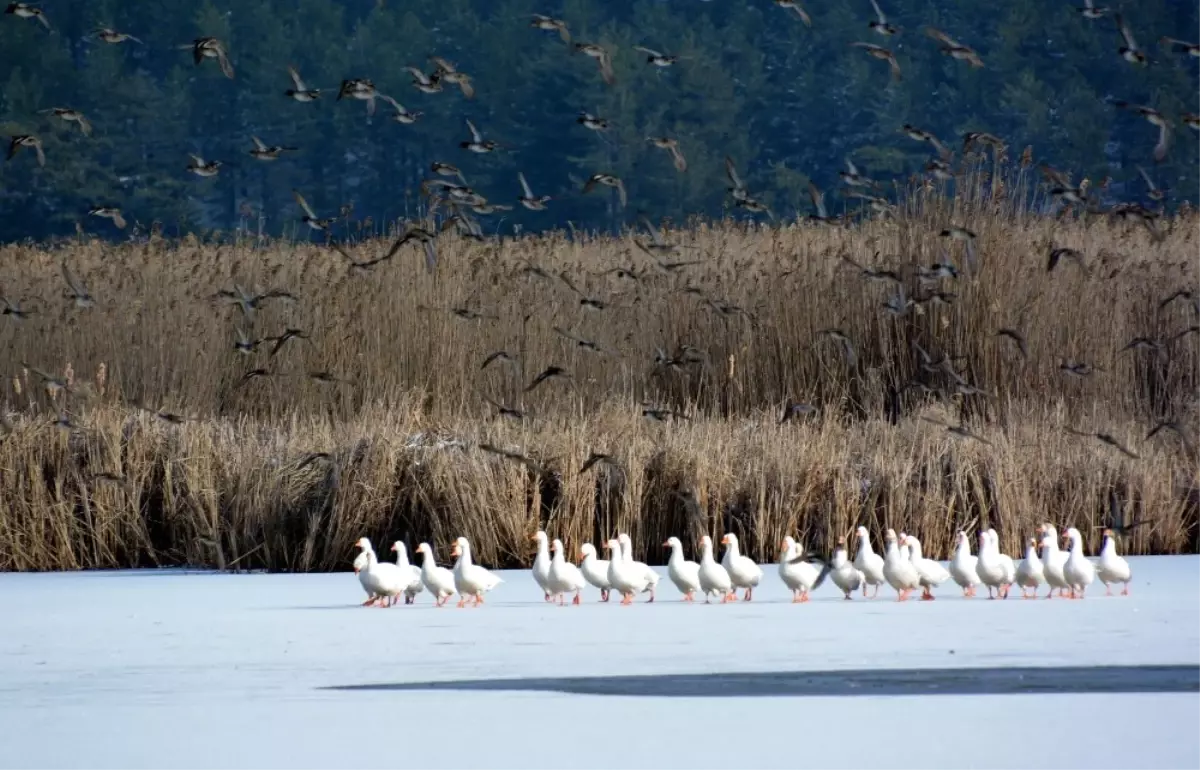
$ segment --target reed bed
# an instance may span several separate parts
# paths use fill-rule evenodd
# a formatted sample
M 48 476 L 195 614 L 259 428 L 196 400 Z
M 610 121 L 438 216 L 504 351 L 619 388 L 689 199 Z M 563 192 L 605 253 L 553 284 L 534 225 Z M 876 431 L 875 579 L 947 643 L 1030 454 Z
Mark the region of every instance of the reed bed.
M 1127 520 L 1142 520 L 1123 547 L 1134 554 L 1195 551 L 1199 491 L 1195 454 L 1175 433 L 1145 434 L 1168 418 L 1192 430 L 1199 416 L 1200 334 L 1184 334 L 1158 350 L 1121 350 L 1136 336 L 1167 340 L 1200 320 L 1190 301 L 1160 302 L 1181 288 L 1197 292 L 1198 218 L 1187 212 L 1158 220 L 1159 240 L 1141 226 L 1101 217 L 1028 214 L 1028 203 L 993 194 L 951 198 L 916 191 L 895 215 L 844 228 L 797 222 L 771 228 L 730 221 L 681 223 L 665 239 L 686 247 L 672 260 L 701 262 L 672 272 L 661 270 L 625 236 L 554 233 L 477 242 L 447 234 L 439 238 L 440 265 L 430 274 L 414 246 L 366 273 L 323 245 L 252 240 L 11 245 L 0 249 L 0 294 L 35 314 L 0 318 L 3 399 L 14 428 L 0 443 L 0 568 L 25 570 L 184 564 L 240 569 L 327 570 L 344 568 L 358 536 L 446 544 L 465 533 L 485 564 L 527 565 L 532 531 L 544 527 L 574 546 L 621 529 L 655 562 L 664 538 L 735 531 L 758 559 L 774 559 L 779 539 L 790 532 L 820 551 L 857 524 L 917 533 L 929 553 L 946 556 L 954 531 L 994 525 L 1013 554 L 1041 521 L 1081 527 L 1094 544 L 1115 500 Z M 938 236 L 951 223 L 976 232 L 977 272 L 921 288 L 914 268 L 938 262 L 968 263 L 962 245 Z M 955 296 L 893 315 L 882 307 L 895 287 L 865 279 L 842 258 L 900 273 L 910 299 L 936 288 Z M 236 286 L 286 289 L 296 300 L 270 300 L 250 314 L 213 297 Z M 947 376 L 925 367 L 922 353 L 951 357 L 956 372 L 985 393 L 938 396 Z M 309 336 L 242 356 L 233 350 L 238 328 L 255 340 L 299 328 Z M 64 261 L 95 295 L 95 306 L 80 308 L 62 297 Z M 385 254 L 392 241 L 381 236 L 345 246 L 358 261 Z M 780 424 L 780 411 L 789 398 L 820 410 Z M 1064 245 L 1085 255 L 1046 271 L 1049 250 Z M 525 392 L 534 376 L 552 363 L 571 373 Z M 1137 458 L 1066 429 L 1112 434 Z M 48 392 L 32 367 L 69 381 L 69 392 Z M 646 402 L 686 416 L 659 422 L 641 416 Z M 484 397 L 528 413 L 524 420 L 502 419 Z M 1027 339 L 1028 358 L 996 330 L 1017 328 Z M 927 419 L 967 427 L 985 441 L 956 437 Z M 557 326 L 610 351 L 596 354 L 555 332 Z M 855 356 L 820 331 L 838 327 L 853 341 Z M 581 475 L 580 466 L 593 450 L 614 457 Z M 481 443 L 524 454 L 525 464 L 479 449 Z M 1066 375 L 1063 362 L 1091 363 L 1090 376 Z M 497 349 L 515 359 L 480 366 Z M 151 414 L 160 410 L 186 418 L 177 425 Z M 607 304 L 601 311 L 580 304 L 581 295 Z

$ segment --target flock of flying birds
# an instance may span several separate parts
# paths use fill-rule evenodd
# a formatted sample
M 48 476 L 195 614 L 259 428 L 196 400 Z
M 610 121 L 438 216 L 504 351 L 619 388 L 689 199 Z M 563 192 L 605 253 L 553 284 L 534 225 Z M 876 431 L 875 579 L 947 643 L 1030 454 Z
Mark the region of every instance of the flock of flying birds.
M 338 216 L 320 217 L 298 189 L 293 191 L 304 225 L 326 236 L 326 245 L 347 260 L 350 271 L 367 271 L 395 257 L 408 243 L 420 247 L 429 271 L 437 270 L 437 238 L 451 229 L 469 239 L 486 240 L 477 217 L 513 208 L 490 200 L 469 186 L 461 168 L 438 160 L 420 187 L 429 200 L 425 218 L 407 224 L 384 255 L 360 262 L 333 238 L 332 225 L 350 215 L 346 205 Z M 922 302 L 952 303 L 956 295 L 938 288 L 961 273 L 950 261 L 917 268 L 920 292 L 906 297 L 904 278 L 896 271 L 865 266 L 844 257 L 864 278 L 895 287 L 883 308 L 900 317 Z M 1090 193 L 1088 179 L 1074 185 L 1069 173 L 1039 165 L 1055 200 L 1086 212 L 1135 221 L 1146 227 L 1155 243 L 1164 237 L 1157 223 L 1163 212 L 1133 202 L 1105 207 Z M 593 59 L 605 84 L 616 84 L 611 46 L 574 40 L 566 20 L 534 13 L 529 26 L 556 34 L 569 51 Z M 431 56 L 432 71 L 408 66 L 414 90 L 435 95 L 451 84 L 468 100 L 476 96 L 474 78 L 441 56 Z M 392 108 L 391 119 L 408 126 L 423 116 L 378 90 L 370 78 L 343 79 L 335 98 L 363 101 L 371 115 L 381 100 Z M 670 243 L 648 219 L 640 217 L 650 237 L 631 239 L 662 273 L 674 274 L 702 260 L 677 260 L 688 247 Z M 918 349 L 923 371 L 948 378 L 945 388 L 910 382 L 913 387 L 965 396 L 987 394 L 959 373 L 952 358 Z M 1115 52 L 1133 67 L 1150 64 L 1123 15 L 1087 1 L 1078 14 L 1089 23 L 1112 17 L 1122 42 Z M 876 192 L 881 186 L 848 161 L 840 176 L 851 196 L 863 200 L 867 214 L 893 215 L 894 205 Z M 929 144 L 935 153 L 926 166 L 927 184 L 955 178 L 952 149 L 932 133 L 907 123 L 901 129 L 912 140 Z M 215 37 L 201 37 L 179 48 L 189 50 L 196 66 L 211 60 L 228 79 L 236 75 L 225 44 Z M 1151 107 L 1116 100 L 1113 105 L 1141 116 L 1159 130 L 1152 155 L 1160 163 L 1169 151 L 1173 120 Z M 726 157 L 727 191 L 735 206 L 751 213 L 774 214 L 745 184 L 732 158 Z M 278 289 L 256 293 L 237 286 L 215 296 L 239 307 L 250 324 L 255 310 L 271 299 L 295 300 L 291 293 Z M 986 66 L 979 52 L 939 29 L 924 28 L 943 54 L 973 68 Z M 246 355 L 271 342 L 271 358 L 290 340 L 307 338 L 304 330 L 288 328 L 279 335 L 256 339 L 239 329 L 235 350 Z M 531 263 L 521 272 L 561 284 L 578 296 L 581 307 L 603 310 L 608 303 L 581 290 L 565 272 L 555 277 Z M 973 231 L 949 223 L 938 235 L 963 245 L 965 273 L 979 271 Z M 623 179 L 601 170 L 582 183 L 582 194 L 609 187 L 623 209 L 629 200 Z M 807 220 L 834 227 L 850 224 L 851 215 L 830 216 L 822 192 L 810 180 L 808 187 L 813 209 Z M 475 155 L 507 149 L 466 119 L 467 133 L 458 147 Z M 1168 355 L 1174 342 L 1200 329 L 1195 324 L 1166 339 L 1139 336 L 1124 348 Z M 993 133 L 969 132 L 963 138 L 962 155 L 978 152 L 1004 153 L 1007 145 Z M 323 90 L 309 86 L 294 67 L 287 67 L 292 84 L 282 95 L 303 104 L 320 100 Z M 882 44 L 857 41 L 849 44 L 888 64 L 892 80 L 904 77 L 895 52 Z M 678 173 L 686 173 L 689 166 L 676 136 L 651 136 L 646 141 L 667 153 Z M 681 369 L 701 361 L 701 352 L 685 345 L 671 354 L 659 350 L 656 365 Z M 79 307 L 91 306 L 95 299 L 65 261 L 62 266 L 68 297 Z M 516 202 L 529 211 L 545 211 L 552 197 L 534 193 L 523 173 L 517 172 L 521 193 Z M 7 159 L 28 147 L 42 166 L 47 162 L 41 140 L 34 133 L 11 137 Z M 43 10 L 31 2 L 10 2 L 4 13 L 52 27 Z M 250 157 L 268 163 L 297 148 L 269 144 L 253 135 Z M 876 16 L 866 26 L 886 41 L 903 32 L 888 20 L 877 0 L 870 0 Z M 44 113 L 77 126 L 85 138 L 93 128 L 84 113 L 68 107 L 52 107 Z M 1050 246 L 1047 273 L 1068 259 L 1087 271 L 1084 255 L 1075 249 Z M 669 68 L 687 58 L 637 45 L 648 67 Z M 192 155 L 186 170 L 202 178 L 219 175 L 223 162 Z M 688 288 L 722 316 L 750 315 L 750 311 Z M 851 367 L 857 355 L 849 335 L 835 328 L 819 333 L 837 343 Z M 108 44 L 143 43 L 133 35 L 110 28 L 96 29 L 94 38 Z M 524 390 L 531 391 L 551 379 L 572 379 L 569 370 L 553 364 L 536 376 Z M 120 208 L 106 205 L 89 209 L 88 215 L 105 218 L 123 230 L 128 224 Z M 1160 45 L 1193 58 L 1200 58 L 1200 45 L 1163 36 Z M 606 118 L 584 110 L 575 121 L 591 131 L 604 132 L 611 126 Z M 1090 364 L 1067 360 L 1059 366 L 1064 375 L 1085 378 L 1100 370 Z M 1163 430 L 1174 430 L 1191 453 L 1195 449 L 1181 423 L 1170 419 L 1154 427 L 1148 438 Z M 607 353 L 603 345 L 556 326 L 554 330 L 584 349 Z M 1160 308 L 1185 298 L 1200 316 L 1200 292 L 1184 289 L 1163 300 Z M 1023 358 L 1029 354 L 1020 330 L 1006 327 L 995 334 L 1011 342 Z M 798 0 L 772 0 L 810 27 L 813 21 Z M 0 297 L 0 314 L 20 319 L 32 313 L 10 298 Z M 1138 455 L 1106 432 L 1085 432 L 1132 458 Z M 680 417 L 675 411 L 646 404 L 643 415 L 660 421 Z M 63 378 L 30 367 L 49 389 L 68 389 Z M 780 420 L 785 422 L 816 407 L 789 401 Z M 1161 204 L 1165 196 L 1139 166 L 1153 202 Z M 488 399 L 502 416 L 520 419 L 523 411 Z M 944 426 L 955 435 L 985 441 L 961 424 Z M 241 383 L 273 374 L 263 367 L 246 372 Z M 485 316 L 465 306 L 452 311 L 469 320 Z M 1181 120 L 1200 132 L 1200 116 L 1187 112 Z M 321 383 L 340 380 L 328 371 L 308 374 Z M 639 279 L 637 268 L 615 268 L 618 277 Z M 512 356 L 499 350 L 484 360 L 483 367 Z M 532 462 L 528 457 L 484 446 L 523 462 Z M 438 227 L 435 214 L 444 209 L 448 212 Z M 164 420 L 179 417 L 159 411 Z
M 513 208 L 507 205 L 493 203 L 467 185 L 464 174 L 452 164 L 436 162 L 430 167 L 435 177 L 424 182 L 422 190 L 433 202 L 427 222 L 408 227 L 400 240 L 422 244 L 432 269 L 435 260 L 433 215 L 440 203 L 454 211 L 443 223 L 443 230 L 453 227 L 469 237 L 482 238 L 482 230 L 472 215 L 486 215 Z M 475 96 L 473 77 L 443 57 L 431 55 L 432 72 L 409 65 L 413 88 L 425 94 L 440 93 L 446 85 L 457 86 L 468 100 Z M 616 82 L 610 46 L 573 40 L 566 20 L 534 13 L 530 26 L 557 34 L 570 51 L 594 59 L 602 79 L 611 86 Z M 424 113 L 408 109 L 396 99 L 379 91 L 370 78 L 343 79 L 336 98 L 366 101 L 368 114 L 374 114 L 379 99 L 393 107 L 392 119 L 406 126 L 417 122 Z M 1078 11 L 1082 18 L 1093 22 L 1111 16 L 1122 39 L 1116 53 L 1131 65 L 1146 66 L 1150 61 L 1121 14 L 1087 0 Z M 956 177 L 951 165 L 954 153 L 931 132 L 906 123 L 901 131 L 914 140 L 929 143 L 937 153 L 924 168 L 931 180 L 947 181 Z M 1100 207 L 1089 195 L 1087 181 L 1072 185 L 1070 175 L 1044 165 L 1042 169 L 1057 199 L 1095 211 Z M 1157 163 L 1166 159 L 1172 132 L 1172 119 L 1152 107 L 1116 100 L 1113 106 L 1136 113 L 1159 130 L 1152 156 Z M 873 193 L 880 186 L 859 172 L 851 161 L 840 175 L 853 197 L 863 199 L 874 213 L 889 214 L 894 210 L 886 199 Z M 214 37 L 201 37 L 178 48 L 190 50 L 196 65 L 212 59 L 227 78 L 236 77 L 225 43 Z M 976 69 L 986 65 L 978 51 L 941 30 L 926 26 L 925 33 L 937 43 L 941 53 Z M 771 214 L 770 209 L 745 187 L 731 158 L 725 158 L 733 204 L 749 212 Z M 461 148 L 480 155 L 508 148 L 484 135 L 470 120 L 464 121 L 471 138 L 460 141 Z M 893 81 L 902 79 L 902 69 L 894 51 L 881 44 L 856 41 L 849 44 L 888 64 Z M 582 184 L 582 194 L 604 186 L 614 189 L 623 208 L 628 201 L 624 181 L 612 173 L 596 172 Z M 689 166 L 676 136 L 650 136 L 645 141 L 668 153 L 676 170 L 684 174 Z M 311 103 L 320 99 L 323 90 L 309 87 L 294 67 L 287 67 L 293 86 L 283 93 L 298 102 Z M 8 154 L 10 161 L 23 147 L 32 150 L 41 166 L 46 162 L 42 140 L 33 133 L 11 136 Z M 1006 143 L 988 132 L 969 132 L 963 138 L 963 154 L 986 147 L 1003 153 Z M 4 12 L 20 19 L 32 19 L 51 29 L 46 13 L 34 2 L 10 2 Z M 338 217 L 319 217 L 299 191 L 293 194 L 303 213 L 301 222 L 325 234 Z M 866 26 L 887 40 L 903 32 L 889 21 L 877 0 L 870 0 L 875 16 Z M 635 45 L 648 66 L 668 69 L 687 57 Z M 43 113 L 77 125 L 84 136 L 91 135 L 91 124 L 82 112 L 68 107 L 52 107 Z M 259 161 L 273 161 L 296 147 L 269 145 L 254 135 L 249 155 Z M 534 194 L 523 174 L 517 174 L 522 193 L 517 202 L 530 211 L 543 211 L 552 198 Z M 219 175 L 223 162 L 193 155 L 185 170 L 203 178 Z M 1123 204 L 1108 211 L 1116 216 L 1137 218 L 1153 230 L 1156 213 L 1135 204 Z M 106 27 L 94 31 L 94 38 L 108 44 L 143 43 L 136 36 Z M 828 215 L 821 190 L 809 183 L 815 221 L 838 222 L 844 218 Z M 1162 36 L 1160 44 L 1173 51 L 1200 58 L 1199 44 Z M 107 218 L 122 230 L 127 224 L 119 207 L 103 206 L 90 209 L 88 215 Z M 605 118 L 583 110 L 576 121 L 594 132 L 607 131 L 611 123 Z M 793 13 L 809 27 L 813 21 L 798 0 L 772 0 L 780 8 Z M 1142 169 L 1151 201 L 1162 201 L 1163 193 Z M 1180 119 L 1191 128 L 1200 132 L 1200 114 L 1184 113 Z M 961 240 L 971 238 L 967 231 L 952 228 L 943 235 Z

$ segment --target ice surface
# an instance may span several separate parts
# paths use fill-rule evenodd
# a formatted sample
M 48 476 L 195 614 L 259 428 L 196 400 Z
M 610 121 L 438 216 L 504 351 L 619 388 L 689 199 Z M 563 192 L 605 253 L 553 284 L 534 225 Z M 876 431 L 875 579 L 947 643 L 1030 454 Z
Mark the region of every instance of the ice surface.
M 364 596 L 353 573 L 326 575 L 231 575 L 169 571 L 0 575 L 0 766 L 43 767 L 899 767 L 1200 767 L 1200 695 L 1193 693 L 787 697 L 643 697 L 530 692 L 347 690 L 329 688 L 442 680 L 862 669 L 1180 664 L 1200 667 L 1200 557 L 1133 558 L 1133 596 L 1106 598 L 1099 582 L 1085 601 L 962 599 L 956 586 L 943 586 L 938 601 L 898 604 L 886 587 L 878 600 L 845 602 L 831 585 L 821 588 L 808 605 L 792 605 L 772 566 L 753 603 L 685 606 L 665 578 L 654 605 L 601 605 L 590 587 L 583 606 L 547 606 L 528 572 L 509 572 L 481 609 L 433 608 L 426 593 L 412 607 L 359 608 Z

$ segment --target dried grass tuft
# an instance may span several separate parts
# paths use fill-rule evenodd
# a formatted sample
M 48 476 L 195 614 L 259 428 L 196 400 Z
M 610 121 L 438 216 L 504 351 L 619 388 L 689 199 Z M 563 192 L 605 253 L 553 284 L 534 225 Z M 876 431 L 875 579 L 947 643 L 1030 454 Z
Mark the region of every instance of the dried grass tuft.
M 442 236 L 439 272 L 428 275 L 416 250 L 366 273 L 350 271 L 338 253 L 311 244 L 103 243 L 0 247 L 3 295 L 39 311 L 27 319 L 0 318 L 5 406 L 15 425 L 0 445 L 0 568 L 21 570 L 180 564 L 298 571 L 343 569 L 357 537 L 435 542 L 443 556 L 451 538 L 465 533 L 484 562 L 502 567 L 529 563 L 531 532 L 543 527 L 576 547 L 627 530 L 641 553 L 658 560 L 663 539 L 735 531 L 755 557 L 771 560 L 784 533 L 822 550 L 858 522 L 920 534 L 928 554 L 945 556 L 956 529 L 996 526 L 1009 553 L 1042 521 L 1081 527 L 1093 546 L 1115 496 L 1127 517 L 1145 520 L 1123 547 L 1133 553 L 1196 550 L 1197 460 L 1169 430 L 1145 440 L 1155 423 L 1171 418 L 1196 432 L 1200 334 L 1185 334 L 1162 351 L 1120 351 L 1134 337 L 1168 338 L 1199 322 L 1188 301 L 1159 302 L 1180 288 L 1196 291 L 1197 217 L 1158 220 L 1161 241 L 1141 226 L 1106 219 L 1024 214 L 1025 200 L 992 198 L 986 186 L 953 199 L 916 190 L 894 217 L 844 229 L 803 224 L 771 229 L 730 222 L 693 222 L 666 235 L 702 264 L 671 273 L 658 270 L 626 237 L 550 234 L 480 243 Z M 940 283 L 951 304 L 924 304 L 897 318 L 882 308 L 892 288 L 863 279 L 843 258 L 899 272 L 950 260 L 964 267 L 963 246 L 937 236 L 950 223 L 976 232 L 979 273 Z M 908 382 L 948 386 L 948 375 L 925 368 L 918 346 L 934 359 L 952 355 L 959 376 L 987 393 L 938 399 Z M 249 314 L 212 296 L 235 287 L 288 290 L 298 301 L 269 300 Z M 80 310 L 61 298 L 59 263 L 65 257 L 98 301 Z M 252 339 L 277 336 L 301 328 L 310 338 L 263 343 L 248 357 L 233 350 L 239 329 Z M 346 247 L 357 261 L 384 255 L 391 242 L 376 238 Z M 1047 274 L 1046 256 L 1061 245 L 1082 251 L 1086 269 L 1066 260 Z M 814 404 L 820 411 L 778 424 L 787 399 Z M 1138 455 L 1137 459 L 1067 428 L 1110 434 Z M 66 381 L 67 391 L 50 391 L 21 361 Z M 687 416 L 659 422 L 642 417 L 643 402 Z M 570 372 L 525 392 L 534 376 L 552 364 Z M 590 311 L 557 276 L 564 271 L 581 294 L 610 304 Z M 1018 328 L 1028 341 L 1028 359 L 996 331 Z M 555 326 L 618 353 L 593 353 L 555 331 Z M 821 330 L 840 328 L 855 344 L 854 359 Z M 1063 373 L 1062 362 L 1088 362 L 1098 370 L 1085 378 Z M 484 397 L 530 415 L 523 421 L 500 418 Z M 614 456 L 582 474 L 581 465 L 593 449 Z M 952 436 L 942 426 L 961 424 L 989 443 Z M 529 458 L 523 463 L 478 448 L 481 442 Z M 515 359 L 480 366 L 497 349 Z M 641 274 L 640 280 L 617 277 L 618 266 Z

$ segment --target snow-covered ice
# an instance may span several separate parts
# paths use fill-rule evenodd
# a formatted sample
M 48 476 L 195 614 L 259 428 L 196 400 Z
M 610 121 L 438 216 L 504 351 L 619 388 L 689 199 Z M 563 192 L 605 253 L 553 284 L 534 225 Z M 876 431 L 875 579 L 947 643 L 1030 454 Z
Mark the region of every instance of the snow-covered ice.
M 155 571 L 0 575 L 0 767 L 691 767 L 1200 767 L 1200 693 L 671 697 L 527 692 L 388 689 L 411 682 L 661 674 L 1176 664 L 1200 668 L 1200 557 L 1133 558 L 1133 596 L 1106 598 L 1098 581 L 1085 601 L 963 598 L 953 585 L 942 585 L 938 601 L 898 603 L 885 587 L 877 600 L 845 602 L 832 586 L 822 586 L 807 605 L 792 605 L 772 566 L 753 603 L 685 606 L 665 579 L 653 605 L 602 605 L 589 587 L 583 606 L 547 606 L 528 572 L 509 572 L 481 609 L 433 608 L 427 593 L 413 606 L 360 608 L 364 596 L 352 572 L 328 575 L 248 575 Z

